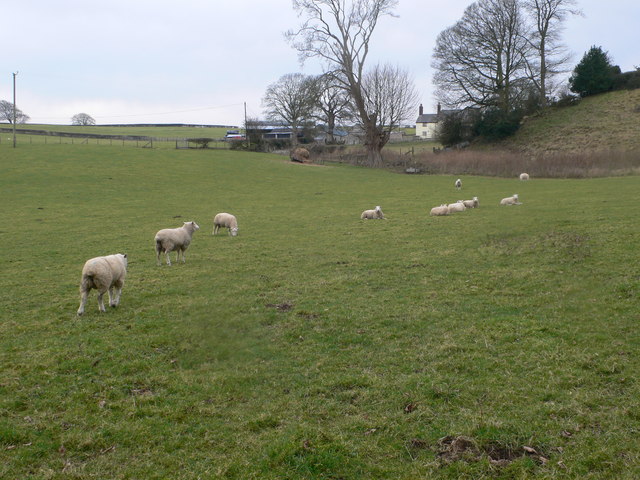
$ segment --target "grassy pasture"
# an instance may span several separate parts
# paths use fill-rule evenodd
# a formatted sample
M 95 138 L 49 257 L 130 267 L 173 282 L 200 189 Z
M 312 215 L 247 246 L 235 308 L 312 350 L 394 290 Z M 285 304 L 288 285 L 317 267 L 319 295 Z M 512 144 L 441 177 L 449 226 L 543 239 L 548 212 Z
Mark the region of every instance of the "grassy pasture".
M 640 177 L 558 180 L 463 177 L 464 189 L 457 193 L 451 176 L 408 176 L 346 166 L 310 166 L 287 163 L 282 157 L 227 151 L 126 149 L 87 145 L 30 145 L 15 149 L 0 143 L 0 239 L 5 249 L 0 268 L 0 478 L 158 478 L 310 479 L 521 478 L 635 479 L 640 475 L 638 353 L 640 222 L 628 199 L 637 197 Z M 99 315 L 94 291 L 84 317 L 77 319 L 79 273 L 86 258 L 118 252 L 129 254 L 129 272 L 120 307 Z M 156 267 L 153 251 L 154 232 L 194 219 L 200 224 L 184 265 Z M 447 217 L 428 217 L 431 206 L 478 195 L 481 208 Z M 213 214 L 228 210 L 239 217 L 239 237 L 211 236 Z M 360 221 L 360 211 L 381 204 L 388 221 Z M 499 208 L 498 199 L 518 192 L 524 205 Z

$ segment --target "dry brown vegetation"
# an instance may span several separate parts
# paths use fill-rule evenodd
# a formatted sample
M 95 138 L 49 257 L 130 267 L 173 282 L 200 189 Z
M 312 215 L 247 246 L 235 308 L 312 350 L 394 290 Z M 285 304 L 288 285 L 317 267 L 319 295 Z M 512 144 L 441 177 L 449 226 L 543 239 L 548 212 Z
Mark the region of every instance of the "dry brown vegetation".
M 402 173 L 410 169 L 426 174 L 457 175 L 478 175 L 504 177 L 515 177 L 525 171 L 535 178 L 582 178 L 640 174 L 640 89 L 629 91 L 617 91 L 582 99 L 577 105 L 566 107 L 553 107 L 538 115 L 526 119 L 516 135 L 498 144 L 490 145 L 475 145 L 463 150 L 444 151 L 437 154 L 427 150 L 416 149 L 414 154 L 404 154 L 388 147 L 383 151 L 384 166 Z M 330 161 L 360 165 L 367 165 L 365 151 L 344 148 L 317 154 L 315 161 Z

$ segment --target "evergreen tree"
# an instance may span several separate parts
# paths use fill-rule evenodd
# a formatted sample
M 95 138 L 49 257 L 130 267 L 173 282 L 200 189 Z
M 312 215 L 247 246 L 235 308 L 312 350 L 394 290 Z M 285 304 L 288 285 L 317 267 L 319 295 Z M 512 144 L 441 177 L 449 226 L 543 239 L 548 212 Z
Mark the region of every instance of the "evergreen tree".
M 603 51 L 601 47 L 597 47 L 593 46 L 583 57 L 579 64 L 575 68 L 569 80 L 570 90 L 575 93 L 577 93 L 582 97 L 593 95 L 611 90 L 613 86 L 614 74 L 614 68 L 611 63 L 607 53 Z

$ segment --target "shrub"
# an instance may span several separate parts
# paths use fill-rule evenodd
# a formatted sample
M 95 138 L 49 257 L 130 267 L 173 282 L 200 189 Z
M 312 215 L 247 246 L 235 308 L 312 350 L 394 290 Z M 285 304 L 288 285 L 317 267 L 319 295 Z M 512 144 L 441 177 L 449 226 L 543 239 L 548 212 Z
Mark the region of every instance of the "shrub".
M 514 134 L 518 129 L 523 116 L 520 111 L 505 112 L 499 109 L 490 109 L 485 111 L 477 122 L 475 126 L 476 133 L 484 139 L 490 141 L 500 140 Z

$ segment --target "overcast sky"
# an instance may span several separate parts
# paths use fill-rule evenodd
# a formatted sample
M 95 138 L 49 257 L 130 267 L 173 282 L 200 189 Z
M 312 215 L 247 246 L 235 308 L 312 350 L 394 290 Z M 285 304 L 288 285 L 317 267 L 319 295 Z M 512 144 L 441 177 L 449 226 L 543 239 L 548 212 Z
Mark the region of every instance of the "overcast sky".
M 179 2 L 162 0 L 22 0 L 2 3 L 3 49 L 0 62 L 0 99 L 12 101 L 12 73 L 17 71 L 17 107 L 31 117 L 30 123 L 69 124 L 74 113 L 86 112 L 100 124 L 125 123 L 182 123 L 239 125 L 243 123 L 245 101 L 249 117 L 262 117 L 261 99 L 267 87 L 286 73 L 320 74 L 320 64 L 311 60 L 301 67 L 296 52 L 285 42 L 283 32 L 300 24 L 289 0 L 183 0 Z M 426 113 L 435 110 L 436 101 L 433 96 L 431 57 L 437 34 L 460 19 L 471 0 L 399 0 L 396 18 L 384 17 L 379 21 L 371 47 L 369 64 L 390 63 L 406 69 L 412 75 Z M 585 16 L 571 18 L 566 24 L 563 40 L 574 55 L 573 66 L 592 45 L 601 46 L 624 72 L 640 65 L 640 0 L 577 0 Z

